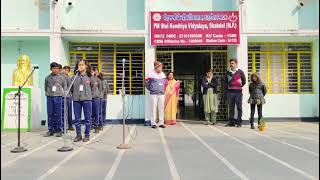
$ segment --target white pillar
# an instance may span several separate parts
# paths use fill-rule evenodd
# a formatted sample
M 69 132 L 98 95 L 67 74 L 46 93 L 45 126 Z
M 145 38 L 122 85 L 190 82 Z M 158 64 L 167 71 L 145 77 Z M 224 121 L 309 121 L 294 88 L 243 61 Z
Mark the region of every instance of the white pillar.
M 61 50 L 62 46 L 61 35 L 61 25 L 60 12 L 60 8 L 63 7 L 63 3 L 62 5 L 60 1 L 59 3 L 53 4 L 54 3 L 50 3 L 50 23 L 51 21 L 50 28 L 51 33 L 50 38 L 50 62 L 56 62 L 61 64 L 63 62 L 61 58 Z
M 56 34 L 52 34 L 50 37 L 50 62 L 56 62 L 60 64 L 64 62 L 63 61 L 61 58 L 61 54 L 60 52 L 61 46 L 61 35 Z
M 240 23 L 240 44 L 236 46 L 234 45 L 229 45 L 228 48 L 227 59 L 228 57 L 228 70 L 229 68 L 229 60 L 235 57 L 238 61 L 238 68 L 242 70 L 246 76 L 246 80 L 248 80 L 248 63 L 247 40 L 246 27 L 246 12 L 245 14 L 246 5 L 237 1 L 238 11 L 239 9 Z M 243 95 L 242 108 L 242 119 L 245 120 L 249 120 L 250 114 L 250 107 L 247 101 L 249 97 L 248 85 L 248 81 L 242 90 Z M 234 118 L 237 118 L 237 110 L 235 107 L 235 114 Z
M 145 76 L 150 72 L 153 70 L 153 63 L 155 59 L 155 48 L 150 46 L 146 41 L 145 50 Z M 150 99 L 149 92 L 146 88 L 145 93 L 145 124 L 149 124 L 150 122 Z
M 245 34 L 241 34 L 240 39 L 240 44 L 236 46 L 232 45 L 228 46 L 228 52 L 227 56 L 228 60 L 228 70 L 229 68 L 229 60 L 233 58 L 236 58 L 238 61 L 238 68 L 242 70 L 244 73 L 246 77 L 246 81 L 248 78 L 247 79 L 248 73 L 248 64 L 247 45 L 247 37 Z M 247 120 L 249 119 L 250 109 L 249 104 L 248 106 L 247 99 L 249 98 L 248 85 L 248 81 L 242 90 L 243 94 L 242 109 L 243 113 L 242 118 L 243 120 Z M 235 114 L 234 118 L 237 118 L 237 110 L 235 107 Z
M 244 73 L 246 77 L 246 80 L 248 80 L 248 60 L 247 45 L 247 36 L 244 34 L 242 34 L 240 38 L 240 45 L 237 46 L 237 52 L 238 68 L 242 70 Z M 249 105 L 247 102 L 247 101 L 249 97 L 248 85 L 248 81 L 247 82 L 246 84 L 243 88 L 242 92 L 243 92 L 242 111 L 243 112 L 242 117 L 243 120 L 247 120 L 249 119 L 250 109 Z
M 145 31 L 146 29 L 145 38 L 145 76 L 150 72 L 153 70 L 153 65 L 155 58 L 156 60 L 155 53 L 155 47 L 152 47 L 150 43 L 149 28 L 149 21 L 150 7 L 150 3 L 149 1 L 145 1 Z M 149 106 L 150 99 L 149 101 L 150 96 L 149 92 L 146 88 L 145 93 L 145 124 L 150 124 L 150 104 Z
M 240 1 L 242 2 L 237 1 L 239 9 L 240 21 L 241 26 L 240 27 L 240 43 L 237 47 L 237 52 L 238 66 L 244 73 L 246 77 L 246 80 L 248 80 L 248 39 L 246 32 L 247 32 L 247 28 L 246 1 Z M 250 114 L 250 109 L 249 105 L 247 101 L 249 97 L 248 85 L 248 81 L 247 82 L 246 84 L 243 88 L 243 93 L 242 110 L 243 114 L 242 115 L 242 119 L 245 120 L 249 120 Z

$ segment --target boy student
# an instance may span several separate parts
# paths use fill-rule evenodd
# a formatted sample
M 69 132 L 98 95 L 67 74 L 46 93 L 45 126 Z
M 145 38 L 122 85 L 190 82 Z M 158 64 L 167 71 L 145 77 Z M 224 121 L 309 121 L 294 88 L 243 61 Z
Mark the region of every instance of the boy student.
M 72 125 L 73 124 L 72 121 L 72 97 L 70 92 L 67 97 L 67 107 L 68 117 L 67 115 L 68 123 L 68 130 L 74 131 L 74 129 Z M 71 66 L 64 66 L 62 72 L 62 74 L 65 78 L 66 79 L 68 88 L 70 87 L 72 81 L 70 76 L 69 76 L 71 68 L 69 67 Z
M 103 75 L 100 71 L 98 78 L 101 80 L 102 84 L 102 97 L 101 110 L 101 114 L 100 129 L 102 129 L 104 124 L 104 122 L 106 119 L 106 114 L 107 102 L 107 98 L 110 93 L 111 93 L 108 82 L 106 81 L 108 80 L 103 80 Z
M 92 124 L 94 129 L 94 133 L 98 133 L 101 128 L 100 127 L 101 115 L 100 110 L 101 112 L 101 97 L 102 87 L 101 80 L 98 78 L 99 72 L 97 67 L 93 67 L 92 72 L 92 80 L 93 84 L 92 93 Z
M 54 62 L 53 61 L 50 65 L 50 68 L 51 72 L 45 79 L 45 93 L 47 97 L 47 105 L 48 127 L 48 132 L 44 135 L 46 136 L 44 137 L 53 136 L 55 132 L 57 137 L 61 137 L 62 135 L 62 109 L 63 97 L 65 92 L 67 88 L 67 83 L 65 79 L 59 72 L 60 72 L 60 68 L 58 63 Z

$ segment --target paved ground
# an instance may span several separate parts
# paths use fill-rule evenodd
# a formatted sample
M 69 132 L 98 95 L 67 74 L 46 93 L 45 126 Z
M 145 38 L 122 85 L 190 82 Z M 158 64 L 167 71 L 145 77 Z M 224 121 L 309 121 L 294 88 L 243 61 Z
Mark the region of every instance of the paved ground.
M 241 128 L 223 127 L 222 123 L 215 126 L 206 126 L 196 121 L 183 121 L 174 126 L 156 130 L 140 125 L 131 125 L 127 127 L 131 132 L 126 139 L 132 147 L 130 150 L 119 150 L 115 147 L 120 144 L 122 139 L 122 125 L 107 125 L 102 133 L 91 135 L 91 141 L 87 143 L 72 144 L 74 151 L 62 153 L 56 150 L 63 145 L 63 139 L 54 137 L 45 138 L 41 135 L 45 131 L 22 133 L 23 146 L 27 147 L 29 151 L 19 154 L 14 154 L 9 151 L 16 146 L 16 135 L 12 133 L 1 133 L 1 178 L 5 180 L 53 179 L 62 180 L 85 179 L 98 180 L 102 179 L 127 180 L 196 180 L 251 179 L 282 180 L 319 179 L 319 123 L 293 122 L 268 122 L 266 131 L 250 130 L 248 125 Z

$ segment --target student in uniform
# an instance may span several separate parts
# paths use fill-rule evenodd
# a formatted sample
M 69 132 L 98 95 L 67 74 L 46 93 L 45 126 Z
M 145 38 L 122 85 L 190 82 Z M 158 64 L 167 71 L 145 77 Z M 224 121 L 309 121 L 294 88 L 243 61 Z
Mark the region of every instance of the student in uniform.
M 67 83 L 64 77 L 58 72 L 60 71 L 59 64 L 53 61 L 50 65 L 51 74 L 46 77 L 45 80 L 45 93 L 47 97 L 47 105 L 48 127 L 48 131 L 45 135 L 45 137 L 52 136 L 56 133 L 56 137 L 61 137 L 62 135 L 62 107 L 64 92 L 66 91 L 67 87 Z
M 93 99 L 92 100 L 92 124 L 94 129 L 94 133 L 99 133 L 99 123 L 100 119 L 101 99 L 100 101 L 102 89 L 101 80 L 97 77 L 99 73 L 97 67 L 93 67 L 92 70 L 92 80 L 93 84 L 92 95 Z
M 74 131 L 75 130 L 72 125 L 73 124 L 72 121 L 72 97 L 70 92 L 67 97 L 67 107 L 68 117 L 67 115 L 68 121 L 68 130 Z M 70 76 L 69 76 L 71 68 L 69 67 L 71 66 L 64 66 L 62 71 L 62 75 L 66 78 L 68 88 L 69 88 L 72 81 L 70 80 L 72 80 Z
M 83 59 L 84 60 L 81 60 L 77 61 L 75 68 L 74 74 L 76 74 L 78 70 L 79 71 L 79 75 L 75 80 L 73 85 L 71 89 L 72 93 L 74 110 L 75 121 L 76 131 L 77 136 L 75 137 L 74 142 L 78 142 L 82 140 L 81 127 L 81 118 L 82 110 L 83 110 L 85 118 L 85 136 L 83 140 L 83 142 L 85 142 L 89 141 L 90 133 L 91 120 L 92 108 L 92 94 L 93 84 L 91 76 L 91 70 L 90 66 L 87 61 Z
M 106 116 L 107 100 L 108 94 L 110 94 L 111 93 L 108 82 L 106 81 L 108 80 L 103 80 L 103 74 L 101 73 L 99 73 L 99 78 L 102 82 L 102 97 L 101 114 L 101 123 L 100 121 L 101 126 L 100 126 L 102 130 L 105 120 L 106 120 Z
M 62 65 L 58 63 L 59 73 L 60 75 L 62 72 Z

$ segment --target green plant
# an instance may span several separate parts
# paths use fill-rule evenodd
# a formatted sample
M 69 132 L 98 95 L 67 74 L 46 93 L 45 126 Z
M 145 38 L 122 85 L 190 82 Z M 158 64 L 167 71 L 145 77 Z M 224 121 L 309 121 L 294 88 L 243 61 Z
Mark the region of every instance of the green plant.
M 260 131 L 264 131 L 265 127 L 265 122 L 263 118 L 261 118 L 259 122 L 259 123 L 258 127 Z
M 194 90 L 194 81 L 192 80 L 186 80 L 185 83 L 185 92 L 189 94 L 193 94 Z
M 265 120 L 264 122 L 263 116 L 260 120 L 259 125 L 265 125 Z

